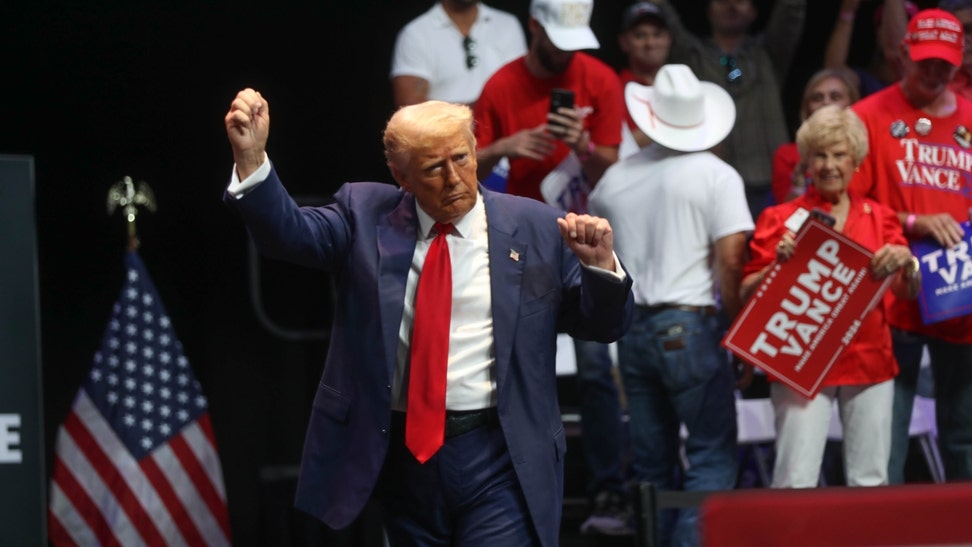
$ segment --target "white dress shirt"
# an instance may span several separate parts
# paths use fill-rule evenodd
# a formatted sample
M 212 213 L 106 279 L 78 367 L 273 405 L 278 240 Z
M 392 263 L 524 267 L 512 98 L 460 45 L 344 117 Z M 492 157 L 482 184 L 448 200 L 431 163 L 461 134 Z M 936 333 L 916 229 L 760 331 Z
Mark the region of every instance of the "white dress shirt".
M 451 261 L 453 290 L 446 400 L 447 410 L 478 410 L 496 405 L 495 353 L 493 339 L 487 221 L 483 196 L 479 193 L 474 207 L 455 224 L 452 232 L 446 236 Z M 414 302 L 418 279 L 430 245 L 435 236 L 433 230 L 434 220 L 416 203 L 416 211 L 419 222 L 416 235 L 417 240 L 406 284 L 404 308 L 399 331 L 396 365 L 392 387 L 392 410 L 405 411 L 407 406 L 407 371 L 414 314 Z M 244 180 L 240 181 L 234 167 L 227 192 L 238 199 L 264 181 L 270 173 L 270 162 L 267 156 L 260 167 Z M 621 283 L 627 276 L 615 254 L 615 267 L 613 271 L 581 264 L 581 266 Z
M 446 236 L 452 269 L 452 304 L 446 398 L 446 409 L 451 410 L 476 410 L 496 405 L 495 387 L 493 334 L 487 224 L 483 197 L 479 195 L 473 208 L 455 224 L 452 232 Z M 392 409 L 405 411 L 407 402 L 407 363 L 409 358 L 416 288 L 428 249 L 435 236 L 433 228 L 434 220 L 417 205 L 416 210 L 419 222 L 417 229 L 417 242 L 406 284 L 405 301 L 400 329 L 396 366 L 392 395 Z

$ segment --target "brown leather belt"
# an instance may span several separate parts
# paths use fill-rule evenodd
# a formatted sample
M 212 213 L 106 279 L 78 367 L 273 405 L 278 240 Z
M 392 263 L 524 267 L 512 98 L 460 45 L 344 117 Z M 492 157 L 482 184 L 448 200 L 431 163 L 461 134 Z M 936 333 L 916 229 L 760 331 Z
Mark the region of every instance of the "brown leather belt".
M 677 310 L 685 311 L 694 313 L 698 313 L 709 316 L 717 315 L 718 311 L 716 307 L 711 305 L 705 306 L 697 306 L 674 304 L 656 304 L 658 305 L 646 306 L 641 306 L 650 311 Z

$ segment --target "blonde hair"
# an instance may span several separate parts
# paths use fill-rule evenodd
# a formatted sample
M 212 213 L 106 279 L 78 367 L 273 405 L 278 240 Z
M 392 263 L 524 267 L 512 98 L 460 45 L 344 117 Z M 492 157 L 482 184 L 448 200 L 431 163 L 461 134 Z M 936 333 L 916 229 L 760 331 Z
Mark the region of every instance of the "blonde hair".
M 820 108 L 808 117 L 797 131 L 796 140 L 799 152 L 801 158 L 811 158 L 814 152 L 821 150 L 829 146 L 847 141 L 851 149 L 851 154 L 855 165 L 859 165 L 868 152 L 868 140 L 865 127 L 857 115 L 851 109 L 832 104 Z
M 473 130 L 472 110 L 467 106 L 440 101 L 426 101 L 426 102 L 405 106 L 396 111 L 387 123 L 383 137 L 384 149 L 387 165 L 405 170 L 414 151 L 422 148 L 439 139 L 451 137 L 458 134 L 464 134 L 470 146 L 470 150 L 475 150 L 476 141 Z

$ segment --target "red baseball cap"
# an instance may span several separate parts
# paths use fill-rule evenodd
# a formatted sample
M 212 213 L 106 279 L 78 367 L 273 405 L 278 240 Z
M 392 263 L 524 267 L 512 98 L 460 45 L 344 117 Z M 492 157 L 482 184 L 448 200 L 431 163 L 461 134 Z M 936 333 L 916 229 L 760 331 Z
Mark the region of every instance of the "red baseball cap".
M 927 9 L 919 12 L 909 21 L 905 42 L 909 48 L 909 56 L 915 62 L 927 59 L 942 59 L 955 66 L 960 66 L 963 60 L 964 36 L 963 27 L 954 15 L 941 9 Z

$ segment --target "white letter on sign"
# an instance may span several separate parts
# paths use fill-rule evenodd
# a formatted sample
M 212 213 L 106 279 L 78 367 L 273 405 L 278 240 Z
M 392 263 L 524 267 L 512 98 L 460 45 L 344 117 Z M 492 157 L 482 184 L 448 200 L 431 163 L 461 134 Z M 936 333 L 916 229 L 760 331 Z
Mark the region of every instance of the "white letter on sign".
M 19 428 L 21 424 L 20 414 L 0 414 L 0 464 L 9 463 L 22 463 L 22 454 L 20 450 L 13 448 L 20 444 L 20 434 L 13 430 Z

